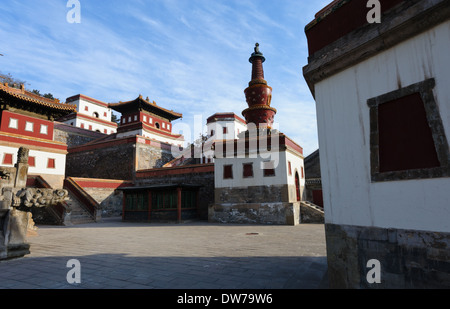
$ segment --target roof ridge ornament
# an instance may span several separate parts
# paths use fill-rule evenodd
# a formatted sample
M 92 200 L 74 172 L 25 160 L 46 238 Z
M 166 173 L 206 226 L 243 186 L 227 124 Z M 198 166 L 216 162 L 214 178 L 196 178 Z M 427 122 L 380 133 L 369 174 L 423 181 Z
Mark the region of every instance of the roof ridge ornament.
M 251 63 L 253 63 L 253 60 L 258 57 L 261 58 L 262 63 L 265 62 L 265 58 L 261 52 L 259 48 L 259 43 L 255 43 L 254 52 L 255 53 L 252 53 L 250 58 L 249 61 Z

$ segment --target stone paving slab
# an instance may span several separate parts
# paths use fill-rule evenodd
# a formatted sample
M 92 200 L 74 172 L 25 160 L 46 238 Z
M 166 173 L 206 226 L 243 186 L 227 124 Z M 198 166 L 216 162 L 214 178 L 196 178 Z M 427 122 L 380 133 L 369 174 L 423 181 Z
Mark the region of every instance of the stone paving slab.
M 129 223 L 121 222 L 119 218 L 110 218 L 98 223 L 78 225 L 70 227 L 52 226 L 39 226 L 38 236 L 30 237 L 31 254 L 19 259 L 0 261 L 0 288 L 15 289 L 308 289 L 327 288 L 325 232 L 323 224 L 304 224 L 296 226 L 240 225 L 213 224 L 205 222 L 195 222 L 180 224 Z M 69 284 L 66 279 L 67 274 L 73 268 L 67 267 L 67 262 L 73 258 L 80 262 L 80 284 Z

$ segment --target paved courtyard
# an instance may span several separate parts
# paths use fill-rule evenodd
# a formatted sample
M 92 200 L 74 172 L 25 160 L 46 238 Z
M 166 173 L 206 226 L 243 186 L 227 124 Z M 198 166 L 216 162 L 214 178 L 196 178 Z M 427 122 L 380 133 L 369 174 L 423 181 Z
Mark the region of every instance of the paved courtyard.
M 124 223 L 118 218 L 109 218 L 100 223 L 78 225 L 70 227 L 52 226 L 39 226 L 38 232 L 39 236 L 30 237 L 31 254 L 23 258 L 0 262 L 0 288 L 27 289 L 43 288 L 62 289 L 103 289 L 272 289 L 327 288 L 326 272 L 327 268 L 324 224 L 308 224 L 293 226 L 229 225 L 196 222 L 179 224 Z M 69 284 L 66 277 L 75 278 L 73 274 L 76 269 L 73 265 L 67 268 L 67 261 L 77 259 L 80 264 L 80 283 Z

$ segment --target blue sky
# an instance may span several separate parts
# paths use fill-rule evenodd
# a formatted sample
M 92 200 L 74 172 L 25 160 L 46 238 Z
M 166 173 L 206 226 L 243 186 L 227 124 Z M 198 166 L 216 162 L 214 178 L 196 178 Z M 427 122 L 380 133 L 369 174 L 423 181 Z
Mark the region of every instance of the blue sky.
M 241 111 L 246 108 L 244 91 L 251 77 L 251 64 L 247 61 L 257 41 L 266 59 L 264 64 L 265 78 L 273 89 L 272 106 L 279 110 L 275 118 L 279 129 L 303 147 L 306 156 L 318 148 L 315 104 L 302 75 L 302 68 L 307 62 L 307 45 L 303 27 L 313 19 L 315 13 L 328 4 L 332 0 L 252 0 L 114 0 L 110 1 L 90 0 L 79 0 L 81 7 L 81 23 L 68 23 L 66 16 L 70 10 L 67 6 L 67 0 L 3 0 L 0 9 L 0 54 L 0 72 L 7 73 L 26 81 L 28 89 L 39 89 L 41 93 L 51 93 L 62 101 L 71 96 L 79 93 L 107 102 L 114 102 L 132 100 L 140 94 L 153 100 L 159 105 L 183 114 L 183 119 L 175 121 L 190 125 L 194 131 L 194 119 L 203 119 L 204 125 L 207 117 L 217 112 L 233 112 L 241 116 Z

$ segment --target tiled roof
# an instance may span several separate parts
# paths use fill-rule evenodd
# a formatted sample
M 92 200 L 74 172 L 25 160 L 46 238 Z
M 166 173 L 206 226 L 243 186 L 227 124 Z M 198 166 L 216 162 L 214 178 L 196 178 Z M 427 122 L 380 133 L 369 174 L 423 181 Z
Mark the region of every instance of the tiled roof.
M 20 88 L 11 87 L 6 83 L 4 84 L 0 84 L 0 93 L 9 95 L 16 98 L 30 103 L 63 111 L 68 111 L 72 112 L 76 111 L 76 106 L 74 105 L 62 103 L 57 99 L 51 99 L 45 98 L 33 93 L 26 90 L 22 84 Z
M 239 121 L 244 124 L 246 124 L 245 120 L 235 114 L 236 113 L 230 112 L 219 112 L 212 115 L 207 118 L 207 123 L 213 122 L 218 120 L 222 118 L 233 118 Z
M 174 110 L 169 110 L 157 105 L 155 101 L 151 102 L 147 97 L 147 99 L 143 99 L 142 95 L 138 95 L 140 96 L 134 100 L 124 102 L 114 103 L 109 103 L 109 107 L 119 112 L 123 113 L 124 110 L 129 106 L 131 106 L 137 103 L 142 106 L 150 109 L 155 111 L 159 111 L 168 115 L 170 115 L 170 118 L 175 119 L 182 118 L 183 114 L 172 111 Z
M 327 17 L 327 16 L 335 11 L 345 4 L 351 0 L 334 0 L 318 12 L 315 15 L 315 17 L 313 21 L 306 25 L 305 29 L 307 30 L 309 29 L 320 21 Z

